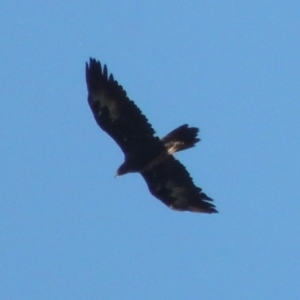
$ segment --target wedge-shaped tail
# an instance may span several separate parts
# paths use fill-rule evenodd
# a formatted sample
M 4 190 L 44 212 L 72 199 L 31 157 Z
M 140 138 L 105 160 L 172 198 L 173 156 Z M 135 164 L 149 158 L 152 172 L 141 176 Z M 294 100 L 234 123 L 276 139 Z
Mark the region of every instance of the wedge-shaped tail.
M 171 132 L 163 138 L 162 139 L 166 148 L 168 149 L 168 154 L 172 154 L 176 152 L 188 149 L 194 147 L 196 143 L 200 141 L 200 140 L 197 136 L 199 129 L 195 127 L 190 127 L 189 128 L 187 124 L 184 124 Z

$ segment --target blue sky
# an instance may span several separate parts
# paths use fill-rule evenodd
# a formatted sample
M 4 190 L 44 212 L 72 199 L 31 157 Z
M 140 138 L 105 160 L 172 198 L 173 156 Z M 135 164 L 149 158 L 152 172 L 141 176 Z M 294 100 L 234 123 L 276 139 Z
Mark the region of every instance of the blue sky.
M 0 112 L 1 155 L 0 222 L 0 299 L 274 299 L 299 299 L 300 258 L 299 193 L 300 161 L 299 157 L 300 73 L 300 3 L 295 1 L 154 1 L 72 1 L 33 2 L 2 1 L 0 13 L 0 60 L 2 108 Z M 194 149 L 176 155 L 188 169 L 197 184 L 213 199 L 220 213 L 213 215 L 174 212 L 152 197 L 140 175 L 132 174 L 117 179 L 113 177 L 123 158 L 121 150 L 96 124 L 87 104 L 84 66 L 89 57 L 95 57 L 105 64 L 148 118 L 161 137 L 184 122 L 200 128 L 201 142 Z

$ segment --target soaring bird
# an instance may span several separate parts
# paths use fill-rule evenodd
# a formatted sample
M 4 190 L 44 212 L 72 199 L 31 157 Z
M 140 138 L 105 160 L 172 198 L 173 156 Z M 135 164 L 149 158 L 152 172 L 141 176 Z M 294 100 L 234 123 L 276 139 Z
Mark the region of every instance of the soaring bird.
M 202 192 L 202 189 L 196 186 L 187 170 L 173 155 L 176 152 L 194 147 L 199 140 L 197 136 L 199 129 L 185 124 L 177 128 L 161 139 L 157 137 L 153 128 L 141 111 L 129 97 L 123 88 L 114 78 L 112 74 L 109 74 L 106 65 L 102 66 L 100 62 L 94 59 L 90 58 L 89 63 L 86 63 L 86 78 L 88 93 L 88 102 L 97 123 L 119 146 L 124 153 L 125 159 L 123 163 L 117 170 L 117 176 L 123 175 L 130 172 L 139 172 L 145 180 L 152 195 L 160 200 L 169 207 L 175 210 L 208 213 L 217 213 L 216 207 L 212 204 L 212 199 Z

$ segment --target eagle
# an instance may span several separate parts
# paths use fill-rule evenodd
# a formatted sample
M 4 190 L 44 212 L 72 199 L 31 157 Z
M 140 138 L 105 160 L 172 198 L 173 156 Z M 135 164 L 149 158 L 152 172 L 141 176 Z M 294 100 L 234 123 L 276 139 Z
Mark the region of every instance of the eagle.
M 107 65 L 102 66 L 100 62 L 95 59 L 91 58 L 86 64 L 86 79 L 88 94 L 88 102 L 97 123 L 119 146 L 124 153 L 125 159 L 123 163 L 117 170 L 116 176 L 122 175 L 132 172 L 136 172 L 141 174 L 148 186 L 150 193 L 161 201 L 170 208 L 179 211 L 186 211 L 208 213 L 217 213 L 216 207 L 212 204 L 213 200 L 204 193 L 201 188 L 196 186 L 187 170 L 178 160 L 174 158 L 174 153 L 194 147 L 200 140 L 197 136 L 199 129 L 185 124 L 177 128 L 161 139 L 157 135 L 145 116 L 132 100 L 130 100 L 122 86 L 115 80 L 113 75 L 108 73 Z

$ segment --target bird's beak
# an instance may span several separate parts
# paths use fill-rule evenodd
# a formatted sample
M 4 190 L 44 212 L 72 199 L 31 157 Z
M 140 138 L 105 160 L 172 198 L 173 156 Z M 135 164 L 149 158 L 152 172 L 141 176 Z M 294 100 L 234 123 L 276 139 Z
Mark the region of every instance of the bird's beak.
M 115 178 L 119 177 L 119 176 L 118 172 L 117 172 L 114 177 Z

